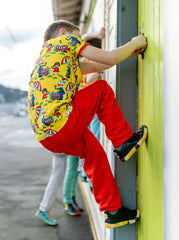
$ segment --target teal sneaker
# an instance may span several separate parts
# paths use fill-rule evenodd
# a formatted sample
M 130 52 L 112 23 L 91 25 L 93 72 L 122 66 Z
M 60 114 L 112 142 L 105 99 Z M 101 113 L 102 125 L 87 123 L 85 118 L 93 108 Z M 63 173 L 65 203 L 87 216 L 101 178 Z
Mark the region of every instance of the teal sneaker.
M 72 204 L 64 204 L 64 213 L 65 213 L 71 216 L 80 216 L 81 214 L 81 212 L 80 212 L 74 208 Z
M 54 225 L 58 225 L 57 221 L 51 216 L 50 212 L 44 212 L 40 210 L 38 210 L 35 215 L 38 219 L 39 218 L 49 225 L 56 226 Z
M 122 226 L 129 224 L 134 224 L 139 217 L 140 215 L 140 213 L 138 209 L 134 210 L 131 210 L 122 206 L 116 213 L 117 214 L 112 215 L 109 211 L 104 211 L 105 224 L 107 228 L 114 228 Z

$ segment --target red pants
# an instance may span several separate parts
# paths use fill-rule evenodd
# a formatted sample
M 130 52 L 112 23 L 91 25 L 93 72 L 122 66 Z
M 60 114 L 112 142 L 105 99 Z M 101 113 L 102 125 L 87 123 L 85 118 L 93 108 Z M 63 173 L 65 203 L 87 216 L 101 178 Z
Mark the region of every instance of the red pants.
M 96 200 L 99 205 L 101 210 L 113 211 L 121 207 L 121 198 L 114 178 L 105 152 L 99 142 L 88 128 L 91 121 L 96 113 L 100 121 L 104 124 L 107 137 L 111 140 L 114 147 L 117 147 L 123 143 L 132 136 L 132 132 L 121 111 L 116 101 L 114 93 L 110 86 L 103 80 L 97 80 L 97 81 L 85 88 L 75 93 L 72 103 L 73 109 L 67 122 L 63 128 L 55 135 L 47 139 L 41 141 L 41 143 L 44 147 L 53 152 L 63 152 L 69 155 L 78 156 L 85 159 L 84 166 L 84 170 L 92 183 L 94 195 Z

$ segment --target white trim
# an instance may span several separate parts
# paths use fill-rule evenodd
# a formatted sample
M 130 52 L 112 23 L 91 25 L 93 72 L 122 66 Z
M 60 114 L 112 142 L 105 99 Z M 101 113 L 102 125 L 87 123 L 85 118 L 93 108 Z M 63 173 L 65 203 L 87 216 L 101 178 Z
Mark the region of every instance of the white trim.
M 94 240 L 105 240 L 104 229 L 105 229 L 104 216 L 103 212 L 100 212 L 98 204 L 97 205 L 93 194 L 91 192 L 88 183 L 86 183 L 80 182 L 80 186 L 84 197 L 85 202 L 88 212 L 90 222 L 92 231 L 93 233 Z

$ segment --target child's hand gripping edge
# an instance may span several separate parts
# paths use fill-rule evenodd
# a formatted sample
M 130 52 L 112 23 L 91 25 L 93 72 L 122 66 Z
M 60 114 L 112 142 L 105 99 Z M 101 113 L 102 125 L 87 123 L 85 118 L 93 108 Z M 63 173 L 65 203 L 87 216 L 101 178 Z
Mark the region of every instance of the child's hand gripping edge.
M 147 39 L 144 35 L 143 33 L 142 35 L 140 35 L 136 37 L 135 37 L 130 41 L 135 41 L 136 43 L 136 41 L 140 43 L 142 46 L 143 44 L 143 47 L 136 50 L 129 56 L 129 58 L 137 56 L 138 56 L 140 53 L 142 57 L 147 47 Z

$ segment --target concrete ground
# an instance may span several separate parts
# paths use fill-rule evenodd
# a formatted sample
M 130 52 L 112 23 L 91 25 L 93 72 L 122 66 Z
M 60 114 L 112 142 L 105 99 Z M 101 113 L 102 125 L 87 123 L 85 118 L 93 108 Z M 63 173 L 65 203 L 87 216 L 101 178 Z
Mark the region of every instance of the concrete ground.
M 80 217 L 72 217 L 63 213 L 62 188 L 60 185 L 57 195 L 57 198 L 52 207 L 51 214 L 60 224 L 56 227 L 48 226 L 41 220 L 36 218 L 35 214 L 43 195 L 49 176 L 51 168 L 51 156 L 49 152 L 42 148 L 40 144 L 35 139 L 34 134 L 31 128 L 27 117 L 18 118 L 10 115 L 5 115 L 0 120 L 0 204 L 0 239 L 3 240 L 72 240 L 92 240 L 93 238 L 87 212 L 80 189 L 79 188 L 77 199 L 78 203 L 86 209 Z

